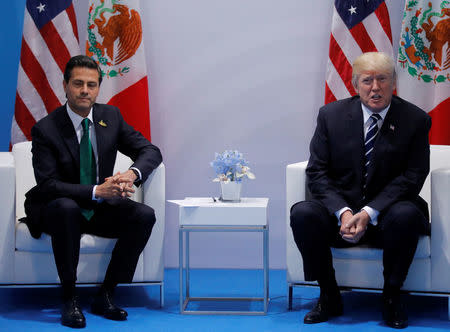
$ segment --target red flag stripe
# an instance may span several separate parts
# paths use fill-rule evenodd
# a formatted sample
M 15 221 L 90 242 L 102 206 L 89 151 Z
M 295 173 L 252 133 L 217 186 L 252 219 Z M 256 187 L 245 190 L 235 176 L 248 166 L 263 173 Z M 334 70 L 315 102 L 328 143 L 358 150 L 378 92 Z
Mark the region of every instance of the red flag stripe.
M 383 1 L 375 11 L 375 15 L 376 15 L 385 33 L 389 39 L 392 45 L 392 35 L 388 10 L 388 9 L 386 5 Z
M 77 41 L 79 41 L 78 31 L 76 18 L 74 8 L 72 3 L 66 10 L 68 16 L 72 26 L 73 33 Z
M 36 59 L 30 49 L 24 38 L 22 38 L 21 60 L 21 64 L 25 72 L 43 100 L 47 112 L 50 112 L 59 106 L 60 106 L 60 102 L 54 93 L 49 84 L 45 74 L 40 64 Z M 28 135 L 24 133 L 26 136 Z
M 126 122 L 144 135 L 147 139 L 151 139 L 150 125 L 149 108 L 148 85 L 147 77 L 145 77 L 134 84 L 115 95 L 111 98 L 108 104 L 113 105 L 119 108 Z
M 41 28 L 40 32 L 47 45 L 48 48 L 58 66 L 62 72 L 64 72 L 65 66 L 71 57 L 69 52 L 66 47 L 63 41 L 57 31 L 52 21 L 51 21 Z
M 432 127 L 430 133 L 430 144 L 443 145 L 450 145 L 450 132 L 449 128 L 450 120 L 450 98 L 447 98 L 438 105 L 432 110 L 428 113 L 432 118 Z
M 352 68 L 341 48 L 335 40 L 333 35 L 331 35 L 330 38 L 329 55 L 330 59 L 339 75 L 340 75 L 347 89 L 351 95 L 357 94 L 352 85 L 351 80 L 352 72 Z
M 377 51 L 375 45 L 372 41 L 366 29 L 362 23 L 360 22 L 351 29 L 350 28 L 350 33 L 351 33 L 353 37 L 361 48 L 362 52 L 370 52 Z
M 331 102 L 333 102 L 337 100 L 333 93 L 330 89 L 327 83 L 325 81 L 325 103 L 327 104 Z
M 28 109 L 21 98 L 17 92 L 16 94 L 15 113 L 14 115 L 17 123 L 19 127 L 25 135 L 28 140 L 31 140 L 31 129 L 36 122 L 34 118 L 30 113 Z

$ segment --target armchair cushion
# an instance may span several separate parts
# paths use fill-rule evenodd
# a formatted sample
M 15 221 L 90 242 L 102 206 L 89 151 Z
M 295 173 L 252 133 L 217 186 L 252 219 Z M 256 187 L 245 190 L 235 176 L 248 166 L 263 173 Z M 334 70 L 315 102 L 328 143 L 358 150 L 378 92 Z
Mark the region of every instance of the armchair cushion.
M 51 237 L 47 234 L 43 233 L 39 239 L 31 237 L 27 226 L 23 223 L 16 223 L 16 250 L 19 251 L 33 252 L 52 253 Z M 111 253 L 117 240 L 115 239 L 111 239 L 95 236 L 88 234 L 84 234 L 81 239 L 80 246 L 80 254 L 93 253 Z

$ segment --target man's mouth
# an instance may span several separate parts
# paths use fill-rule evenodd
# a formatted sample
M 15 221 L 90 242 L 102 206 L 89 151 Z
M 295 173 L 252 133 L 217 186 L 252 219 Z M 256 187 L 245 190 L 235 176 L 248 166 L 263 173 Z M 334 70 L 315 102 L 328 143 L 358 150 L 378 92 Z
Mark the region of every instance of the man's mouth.
M 376 101 L 380 100 L 382 97 L 381 95 L 377 94 L 374 95 L 370 98 Z

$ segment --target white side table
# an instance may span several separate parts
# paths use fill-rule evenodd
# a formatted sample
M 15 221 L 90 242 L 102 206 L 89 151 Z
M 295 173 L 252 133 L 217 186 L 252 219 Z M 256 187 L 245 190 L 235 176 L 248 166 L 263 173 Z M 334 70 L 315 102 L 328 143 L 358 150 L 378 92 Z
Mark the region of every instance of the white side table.
M 179 263 L 180 297 L 179 302 L 181 314 L 228 314 L 263 315 L 267 313 L 269 297 L 269 276 L 268 272 L 269 268 L 268 253 L 268 229 L 267 212 L 268 198 L 242 198 L 240 202 L 228 202 L 214 201 L 211 197 L 205 198 L 194 198 L 194 197 L 181 200 L 169 200 L 169 202 L 179 205 Z M 254 297 L 250 298 L 238 297 L 190 297 L 189 276 L 190 271 L 189 262 L 189 236 L 191 232 L 261 232 L 263 236 L 263 272 L 264 276 L 263 287 L 264 297 Z M 263 311 L 214 311 L 186 310 L 190 301 L 263 301 Z M 186 274 L 185 283 L 183 276 L 184 269 Z

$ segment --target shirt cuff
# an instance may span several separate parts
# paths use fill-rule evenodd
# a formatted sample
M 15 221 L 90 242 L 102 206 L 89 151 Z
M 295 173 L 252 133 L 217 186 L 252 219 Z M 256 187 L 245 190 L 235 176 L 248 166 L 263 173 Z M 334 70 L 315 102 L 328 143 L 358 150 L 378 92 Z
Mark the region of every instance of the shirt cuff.
M 135 167 L 130 167 L 130 169 L 135 170 L 137 171 L 138 175 L 138 177 L 135 181 L 135 182 L 140 181 L 141 181 L 142 177 L 142 175 L 139 169 Z
M 364 206 L 361 210 L 362 210 L 366 211 L 370 218 L 371 219 L 370 222 L 372 225 L 376 226 L 378 222 L 377 220 L 378 214 L 379 216 L 379 211 L 376 210 L 368 206 Z
M 99 197 L 98 199 L 95 195 L 95 194 L 97 186 L 98 185 L 94 185 L 92 193 L 92 200 L 94 200 L 100 203 L 103 201 L 103 198 Z
M 338 220 L 338 226 L 341 226 L 341 216 L 344 212 L 348 210 L 353 213 L 353 212 L 349 207 L 345 207 L 335 212 L 335 215 Z

